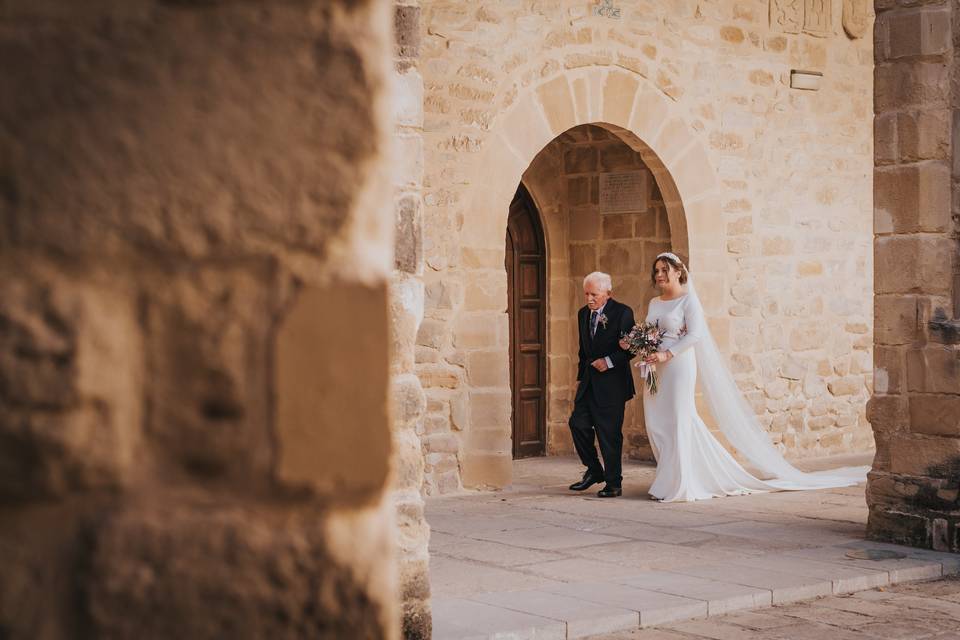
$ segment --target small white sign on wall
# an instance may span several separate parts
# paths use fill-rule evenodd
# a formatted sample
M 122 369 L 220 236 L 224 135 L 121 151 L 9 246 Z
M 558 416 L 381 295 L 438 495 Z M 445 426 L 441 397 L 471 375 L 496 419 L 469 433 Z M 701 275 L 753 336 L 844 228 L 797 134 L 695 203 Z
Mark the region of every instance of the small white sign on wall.
M 600 174 L 599 179 L 599 213 L 646 212 L 649 207 L 649 184 L 647 171 L 632 171 L 628 172 Z

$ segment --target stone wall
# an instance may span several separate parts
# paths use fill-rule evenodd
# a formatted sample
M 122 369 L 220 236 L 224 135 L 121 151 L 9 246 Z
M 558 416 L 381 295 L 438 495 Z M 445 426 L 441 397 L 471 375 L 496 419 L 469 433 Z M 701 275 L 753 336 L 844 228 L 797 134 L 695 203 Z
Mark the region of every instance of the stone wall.
M 875 96 L 875 257 L 876 273 L 875 394 L 870 403 L 870 417 L 877 439 L 877 454 L 868 487 L 869 518 L 868 531 L 872 538 L 960 552 L 960 282 L 957 237 L 960 202 L 960 165 L 957 151 L 960 66 L 955 60 L 960 41 L 957 4 L 945 1 L 918 2 L 886 0 L 877 2 Z
M 620 18 L 594 14 L 590 4 L 573 0 L 519 4 L 436 1 L 423 2 L 421 70 L 424 76 L 424 244 L 425 318 L 418 337 L 417 372 L 428 396 L 425 419 L 426 491 L 440 493 L 466 486 L 502 486 L 510 481 L 510 438 L 503 251 L 508 206 L 521 177 L 544 146 L 572 127 L 597 122 L 640 154 L 662 188 L 676 251 L 686 255 L 700 282 L 711 325 L 755 409 L 790 457 L 870 450 L 873 442 L 864 411 L 872 382 L 871 129 L 872 41 L 861 36 L 872 22 L 864 2 L 783 3 L 776 0 L 647 0 L 619 3 Z M 789 88 L 793 69 L 823 72 L 819 92 Z
M 399 616 L 393 509 L 384 497 L 390 466 L 388 281 L 392 241 L 388 159 L 390 4 L 381 2 L 252 1 L 227 3 L 120 0 L 79 3 L 8 0 L 0 4 L 0 95 L 0 483 L 0 566 L 0 635 L 8 638 L 137 637 L 144 638 L 399 637 Z
M 396 506 L 400 570 L 400 588 L 403 613 L 403 636 L 411 640 L 431 638 L 431 628 L 428 542 L 429 528 L 425 519 L 422 492 L 424 459 L 419 434 L 423 433 L 424 394 L 422 386 L 414 371 L 415 340 L 423 315 L 424 290 L 422 276 L 423 80 L 418 68 L 420 2 L 405 1 L 394 4 L 394 32 L 395 38 L 393 92 L 395 126 L 393 162 L 395 170 L 395 193 L 394 206 L 396 225 L 394 269 L 390 285 L 390 317 L 392 325 L 391 373 L 394 414 L 394 464 L 393 499 Z

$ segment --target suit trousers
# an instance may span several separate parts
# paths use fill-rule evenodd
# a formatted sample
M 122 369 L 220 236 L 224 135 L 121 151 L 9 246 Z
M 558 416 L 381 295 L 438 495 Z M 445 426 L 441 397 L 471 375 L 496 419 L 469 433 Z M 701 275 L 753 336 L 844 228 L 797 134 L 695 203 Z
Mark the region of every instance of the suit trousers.
M 622 427 L 624 417 L 625 403 L 620 403 L 609 406 L 599 406 L 589 388 L 575 403 L 569 422 L 575 447 L 581 461 L 591 473 L 597 476 L 603 476 L 609 487 L 622 487 L 622 471 L 621 460 L 623 440 Z M 594 442 L 595 436 L 599 442 L 600 450 L 604 463 L 601 467 Z

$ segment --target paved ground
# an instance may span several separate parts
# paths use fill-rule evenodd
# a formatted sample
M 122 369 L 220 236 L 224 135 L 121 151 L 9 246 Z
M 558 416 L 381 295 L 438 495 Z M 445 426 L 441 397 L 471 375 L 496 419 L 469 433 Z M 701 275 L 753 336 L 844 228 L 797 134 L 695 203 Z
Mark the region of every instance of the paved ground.
M 887 588 L 865 591 L 845 596 L 828 597 L 801 604 L 776 606 L 758 611 L 731 614 L 708 620 L 697 620 L 665 625 L 657 628 L 622 632 L 593 636 L 593 640 L 845 640 L 897 639 L 902 640 L 960 640 L 960 578 L 953 576 L 939 580 L 899 585 Z
M 572 638 L 671 623 L 876 588 L 907 581 L 937 578 L 960 571 L 960 557 L 869 542 L 863 536 L 866 514 L 862 487 L 812 492 L 780 492 L 689 503 L 659 503 L 646 498 L 654 467 L 636 463 L 625 464 L 624 497 L 600 500 L 593 491 L 576 495 L 565 488 L 580 476 L 580 466 L 573 458 L 541 458 L 515 463 L 515 484 L 509 491 L 474 493 L 428 500 L 427 510 L 431 528 L 431 579 L 433 592 L 434 638 Z M 855 559 L 847 555 L 864 549 L 894 550 L 907 554 L 906 558 L 881 560 Z M 807 468 L 869 463 L 869 459 L 846 458 L 814 463 Z M 847 637 L 841 631 L 818 640 Z M 748 632 L 724 637 L 749 638 Z

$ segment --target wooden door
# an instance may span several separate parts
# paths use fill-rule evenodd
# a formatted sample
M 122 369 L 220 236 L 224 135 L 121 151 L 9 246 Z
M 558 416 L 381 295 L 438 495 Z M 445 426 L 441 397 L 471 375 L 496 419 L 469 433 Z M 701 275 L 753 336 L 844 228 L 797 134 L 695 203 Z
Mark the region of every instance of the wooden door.
M 510 367 L 511 375 L 513 458 L 520 458 L 545 455 L 546 425 L 546 254 L 543 232 L 538 213 L 526 189 L 521 185 L 511 205 L 506 238 L 506 267 L 508 278 L 508 310 L 510 330 Z

